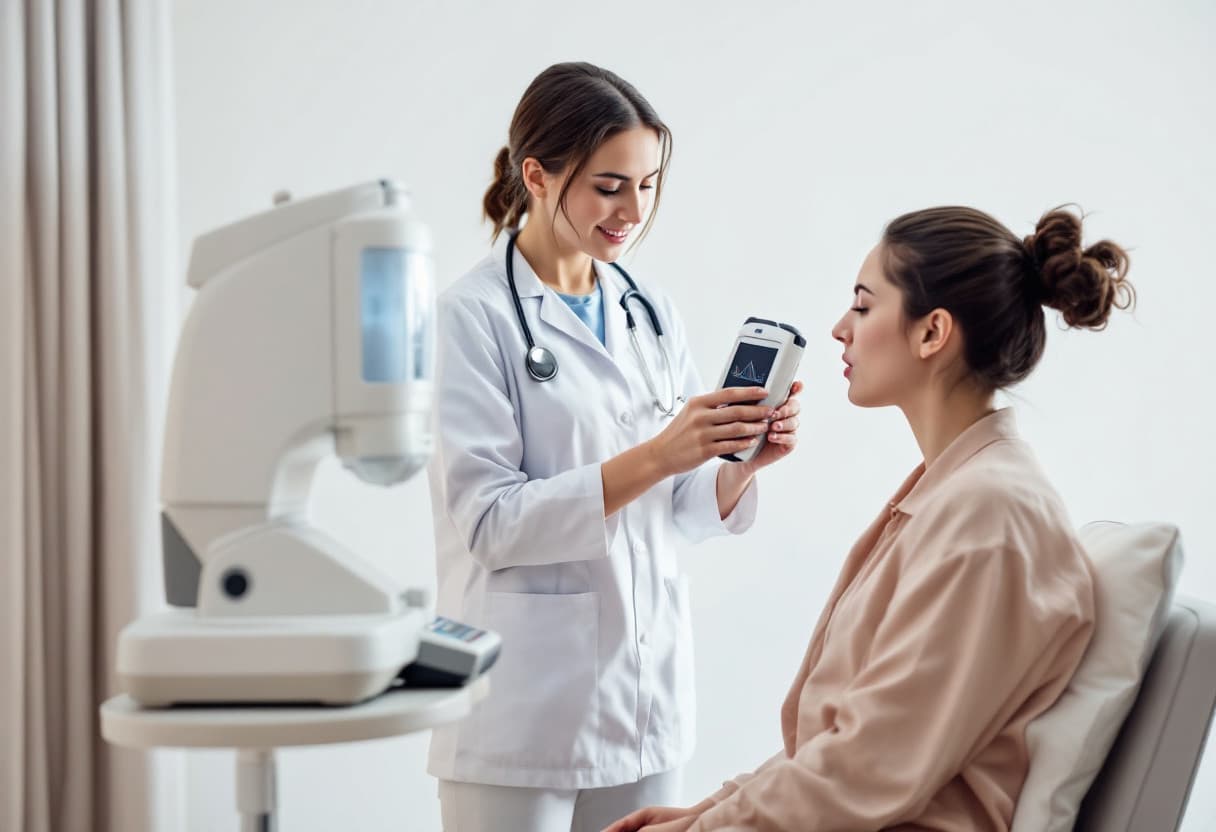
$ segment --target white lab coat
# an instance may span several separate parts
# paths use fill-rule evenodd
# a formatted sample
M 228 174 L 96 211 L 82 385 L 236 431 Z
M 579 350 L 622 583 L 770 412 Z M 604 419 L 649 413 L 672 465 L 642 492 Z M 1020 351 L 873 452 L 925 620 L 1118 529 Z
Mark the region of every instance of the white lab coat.
M 514 271 L 523 309 L 536 342 L 552 351 L 560 365 L 556 378 L 540 384 L 528 375 L 524 361 L 526 346 L 506 281 L 504 238 L 488 257 L 440 296 L 438 311 L 438 444 L 429 469 L 437 551 L 438 613 L 499 632 L 503 639 L 502 657 L 490 672 L 491 693 L 465 721 L 434 731 L 427 770 L 440 779 L 524 787 L 587 788 L 618 785 L 681 766 L 694 748 L 695 703 L 688 591 L 676 557 L 679 536 L 691 541 L 747 529 L 753 521 L 757 496 L 754 482 L 724 523 L 716 503 L 717 460 L 658 484 L 606 521 L 600 463 L 656 435 L 671 419 L 658 413 L 630 344 L 619 299 L 625 282 L 609 265 L 595 263 L 603 291 L 606 346 L 538 276 L 516 250 Z M 660 316 L 671 350 L 677 386 L 686 397 L 705 392 L 687 349 L 683 327 L 670 302 L 650 282 L 638 281 Z M 639 337 L 656 376 L 665 383 L 650 324 L 636 311 Z

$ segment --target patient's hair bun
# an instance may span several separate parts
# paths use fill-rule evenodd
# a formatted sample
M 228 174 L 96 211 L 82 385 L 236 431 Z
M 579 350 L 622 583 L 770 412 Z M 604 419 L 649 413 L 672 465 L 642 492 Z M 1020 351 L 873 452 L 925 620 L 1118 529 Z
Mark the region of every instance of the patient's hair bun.
M 1127 279 L 1129 259 L 1124 249 L 1109 240 L 1103 240 L 1086 247 L 1082 247 L 1082 217 L 1062 205 L 1049 211 L 1039 219 L 1034 233 L 1023 240 L 1030 272 L 1037 281 L 1039 299 L 1043 304 L 1060 312 L 1067 327 L 1101 330 L 1107 325 L 1112 307 L 1127 309 L 1135 304 L 1135 289 Z

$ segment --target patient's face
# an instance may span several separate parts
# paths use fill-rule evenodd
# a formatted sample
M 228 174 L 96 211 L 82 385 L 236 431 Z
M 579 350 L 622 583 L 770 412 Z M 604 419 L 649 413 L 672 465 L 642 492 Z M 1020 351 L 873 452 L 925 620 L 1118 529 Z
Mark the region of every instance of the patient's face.
M 876 246 L 867 256 L 857 277 L 851 307 L 833 328 L 832 335 L 844 345 L 845 374 L 849 384 L 848 397 L 852 403 L 866 408 L 898 404 L 921 383 L 923 368 L 914 351 L 903 310 L 902 292 L 884 276 L 882 267 L 881 246 Z

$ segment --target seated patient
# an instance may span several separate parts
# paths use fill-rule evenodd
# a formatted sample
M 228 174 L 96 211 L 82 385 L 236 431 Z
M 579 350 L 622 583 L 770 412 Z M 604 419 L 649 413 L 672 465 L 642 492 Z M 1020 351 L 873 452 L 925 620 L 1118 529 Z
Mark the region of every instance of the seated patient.
M 1123 249 L 1107 240 L 1082 248 L 1080 219 L 1068 210 L 1051 210 L 1024 241 L 982 211 L 946 206 L 907 214 L 891 222 L 862 265 L 851 308 L 832 331 L 843 345 L 850 402 L 863 407 L 899 406 L 909 422 L 924 458 L 850 551 L 780 714 L 785 749 L 692 808 L 648 807 L 617 821 L 610 832 L 745 829 L 808 832 L 880 830 L 1007 830 L 1028 770 L 1025 726 L 1055 702 L 1077 667 L 1090 639 L 1094 616 L 1091 571 L 1060 498 L 1017 433 L 1012 412 L 994 409 L 994 392 L 1024 380 L 1039 360 L 1045 346 L 1045 305 L 1060 311 L 1067 326 L 1103 329 L 1113 305 L 1125 309 L 1135 301 Z

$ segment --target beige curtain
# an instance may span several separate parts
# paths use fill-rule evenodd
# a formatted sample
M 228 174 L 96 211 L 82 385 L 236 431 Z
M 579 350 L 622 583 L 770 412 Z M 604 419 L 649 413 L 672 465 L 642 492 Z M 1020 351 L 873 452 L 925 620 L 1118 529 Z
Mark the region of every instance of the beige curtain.
M 0 830 L 132 832 L 180 829 L 181 753 L 113 749 L 99 737 L 98 705 L 116 692 L 113 672 L 117 632 L 129 619 L 160 604 L 157 481 L 170 319 L 176 322 L 177 267 L 168 0 L 0 0 L 0 392 L 0 737 Z

